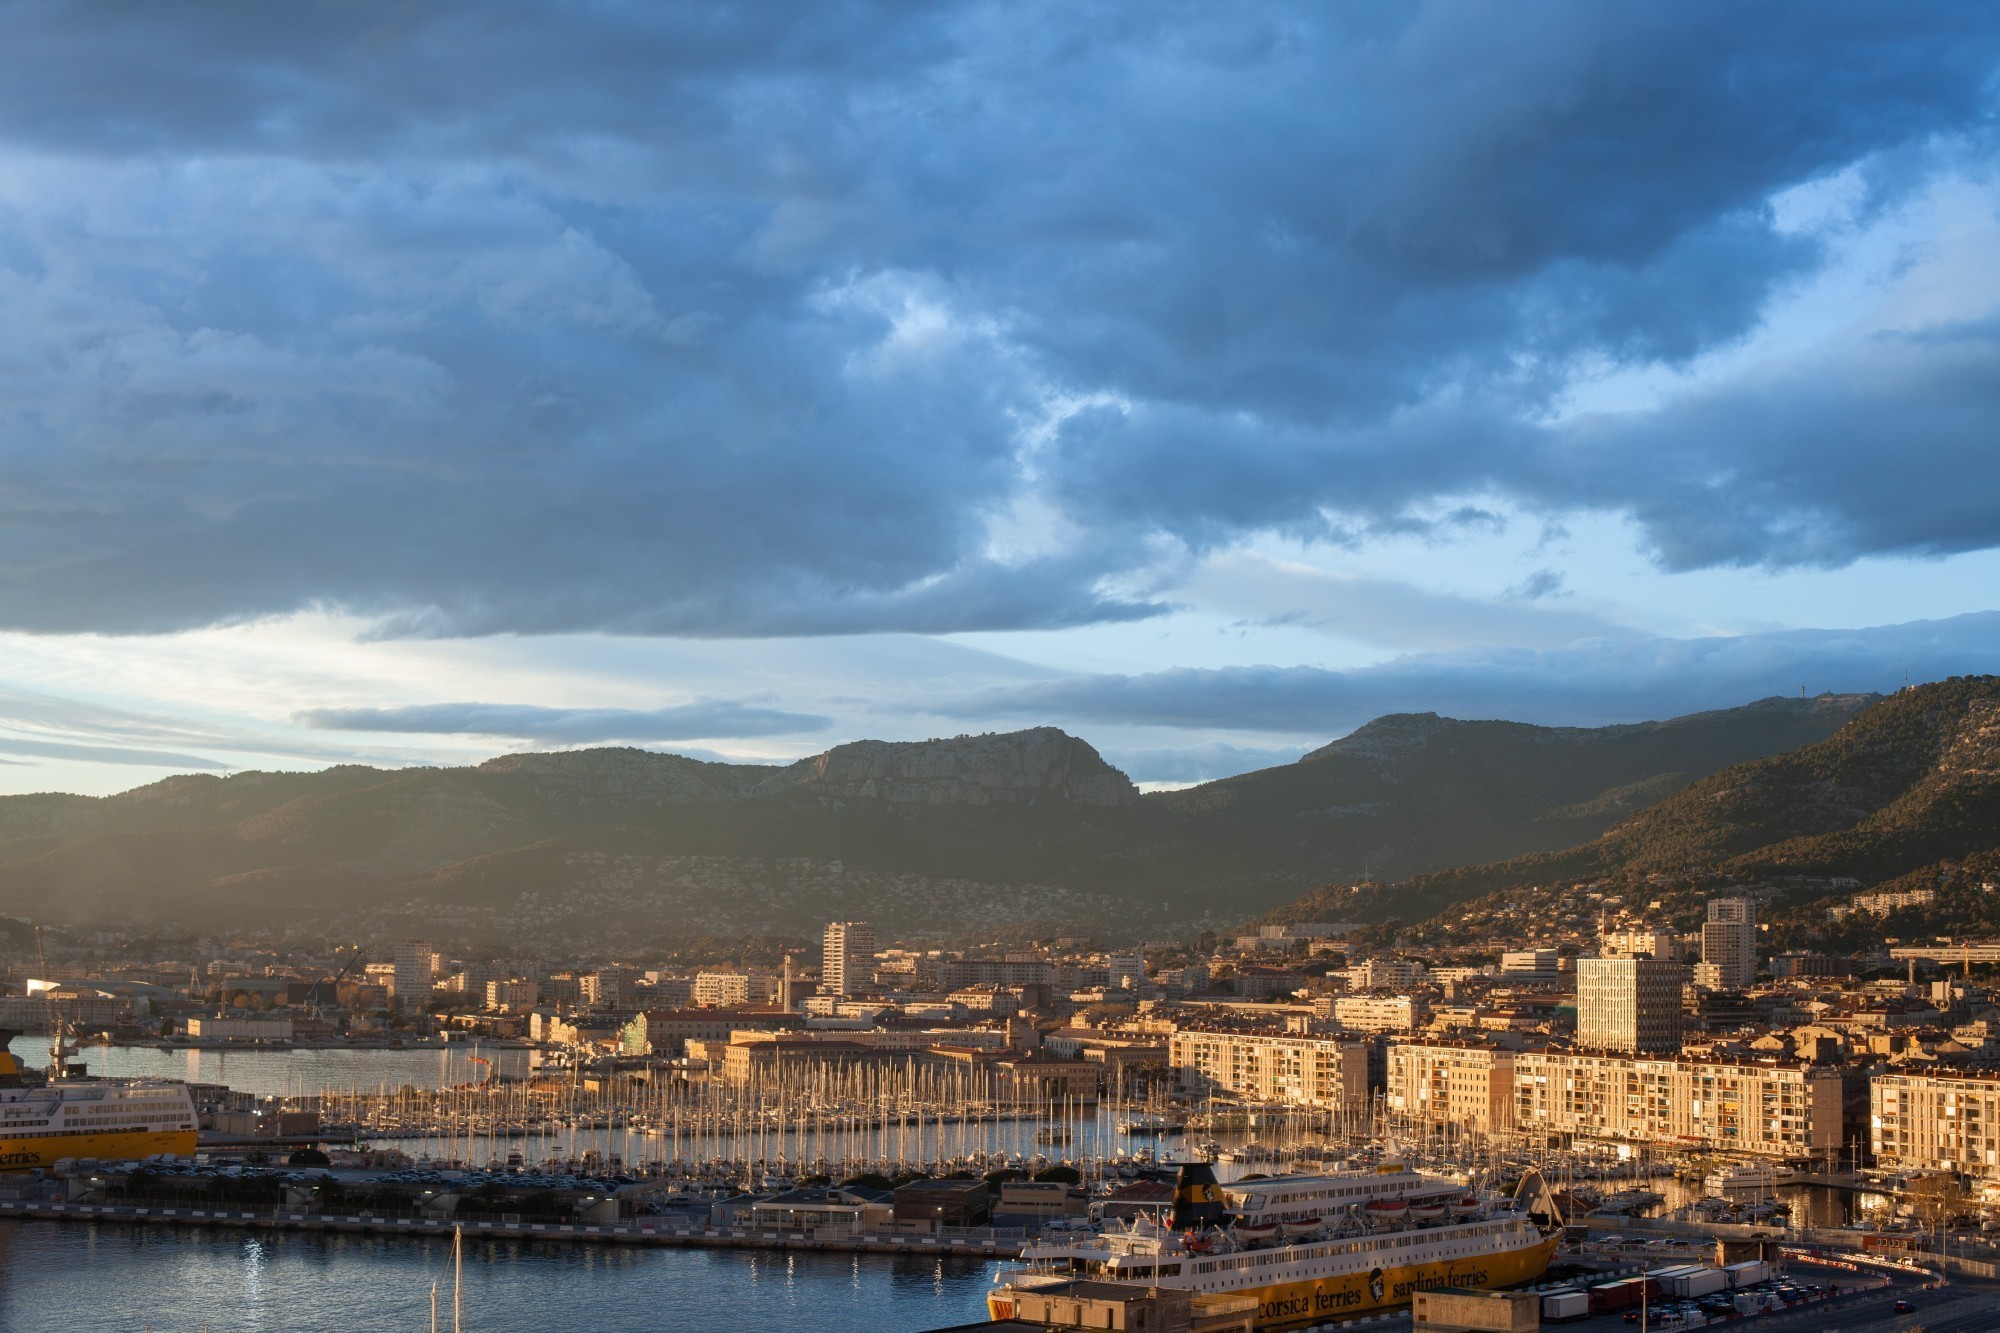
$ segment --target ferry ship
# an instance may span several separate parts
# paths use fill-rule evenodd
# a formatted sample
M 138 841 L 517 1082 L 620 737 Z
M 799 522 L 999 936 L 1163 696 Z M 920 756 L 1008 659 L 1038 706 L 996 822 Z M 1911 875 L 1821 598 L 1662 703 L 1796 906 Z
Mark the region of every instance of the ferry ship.
M 136 1160 L 160 1154 L 191 1155 L 196 1149 L 197 1123 L 190 1093 L 185 1084 L 156 1080 L 56 1080 L 44 1082 L 5 1047 L 15 1033 L 0 1030 L 0 1172 L 49 1167 L 64 1159 Z
M 1533 1281 L 1546 1271 L 1561 1236 L 1561 1219 L 1541 1176 L 1529 1172 L 1508 1207 L 1490 1207 L 1458 1184 L 1389 1165 L 1378 1172 L 1349 1172 L 1240 1182 L 1225 1192 L 1206 1163 L 1182 1164 L 1171 1217 L 1165 1224 L 1141 1220 L 1100 1235 L 1027 1247 L 1024 1266 L 1001 1271 L 987 1302 L 994 1320 L 1013 1318 L 1016 1293 L 1083 1278 L 1189 1290 L 1198 1295 L 1249 1296 L 1257 1301 L 1256 1327 L 1273 1330 L 1359 1316 L 1408 1305 L 1416 1292 L 1445 1287 L 1502 1288 Z M 1246 1211 L 1231 1215 L 1232 1201 Z

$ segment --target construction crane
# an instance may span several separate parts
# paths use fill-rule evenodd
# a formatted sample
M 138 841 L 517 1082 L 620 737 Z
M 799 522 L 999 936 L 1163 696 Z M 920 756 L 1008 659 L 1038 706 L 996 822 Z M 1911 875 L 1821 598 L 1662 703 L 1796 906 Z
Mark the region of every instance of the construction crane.
M 38 974 L 44 988 L 49 1046 L 49 1063 L 46 1076 L 52 1082 L 70 1077 L 74 1071 L 70 1059 L 72 1052 L 68 1046 L 66 1027 L 55 992 L 56 988 L 47 967 L 43 928 L 38 924 L 35 929 Z
M 337 988 L 363 956 L 362 948 L 357 944 L 351 947 L 351 952 L 340 968 L 329 976 L 324 976 L 308 990 L 305 998 L 317 1017 L 324 1002 L 325 993 L 330 989 L 337 1000 Z

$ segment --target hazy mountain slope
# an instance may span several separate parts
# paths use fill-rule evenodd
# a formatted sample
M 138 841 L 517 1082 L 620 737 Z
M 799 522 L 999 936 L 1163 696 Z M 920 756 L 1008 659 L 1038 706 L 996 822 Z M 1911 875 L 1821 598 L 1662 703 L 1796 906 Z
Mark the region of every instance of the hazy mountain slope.
M 1145 798 L 1086 743 L 1052 728 L 915 743 L 855 742 L 782 768 L 711 763 L 627 748 L 511 755 L 473 767 L 178 778 L 106 798 L 0 797 L 0 911 L 76 919 L 224 920 L 252 916 L 445 911 L 497 934 L 542 929 L 556 916 L 594 913 L 649 931 L 806 930 L 829 914 L 869 914 L 889 929 L 986 931 L 1038 921 L 1134 930 L 1194 919 L 1239 920 L 1338 874 L 1407 873 L 1570 843 L 1745 753 L 1768 753 L 1829 735 L 1864 699 L 1775 700 L 1656 724 L 1573 730 L 1406 714 L 1382 719 L 1292 765 Z
M 1969 677 L 1913 688 L 1874 704 L 1827 739 L 1794 751 L 1727 767 L 1630 817 L 1590 842 L 1563 850 L 1422 875 L 1362 893 L 1337 885 L 1313 892 L 1275 914 L 1304 920 L 1333 911 L 1417 921 L 1455 902 L 1518 886 L 1594 879 L 1633 880 L 1654 874 L 1720 874 L 1748 879 L 1768 875 L 1853 876 L 1872 882 L 1923 870 L 1941 861 L 1986 852 L 2000 844 L 2000 677 Z
M 1187 821 L 1188 838 L 1172 853 L 1185 864 L 1222 879 L 1232 860 L 1253 856 L 1265 873 L 1298 881 L 1372 877 L 1387 881 L 1428 870 L 1572 846 L 1704 775 L 1744 759 L 1781 752 L 1824 739 L 1875 699 L 1876 695 L 1763 700 L 1746 706 L 1658 722 L 1601 728 L 1552 728 L 1500 721 L 1459 721 L 1422 713 L 1384 716 L 1293 764 L 1149 798 Z

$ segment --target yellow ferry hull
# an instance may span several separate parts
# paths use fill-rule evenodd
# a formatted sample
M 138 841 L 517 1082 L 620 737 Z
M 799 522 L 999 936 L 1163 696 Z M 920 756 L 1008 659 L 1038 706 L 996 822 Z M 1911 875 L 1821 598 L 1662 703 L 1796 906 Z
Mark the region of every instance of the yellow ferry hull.
M 1530 1283 L 1545 1274 L 1560 1240 L 1553 1235 L 1521 1249 L 1399 1267 L 1377 1269 L 1263 1286 L 1222 1289 L 1213 1294 L 1257 1299 L 1256 1329 L 1277 1330 L 1335 1319 L 1345 1319 L 1409 1305 L 1417 1292 L 1446 1287 L 1498 1289 Z M 998 1289 L 989 1295 L 989 1316 L 996 1320 L 1013 1318 L 1014 1304 L 1009 1294 Z
M 159 1131 L 113 1131 L 31 1138 L 0 1138 L 0 1171 L 20 1171 L 52 1166 L 64 1158 L 94 1158 L 106 1161 L 133 1160 L 159 1154 L 191 1155 L 195 1151 L 197 1136 L 195 1129 Z

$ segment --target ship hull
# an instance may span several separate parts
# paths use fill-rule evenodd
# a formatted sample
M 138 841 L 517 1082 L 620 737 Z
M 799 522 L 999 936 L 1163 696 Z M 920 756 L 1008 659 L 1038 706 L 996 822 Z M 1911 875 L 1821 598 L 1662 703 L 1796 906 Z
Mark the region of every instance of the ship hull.
M 1280 1330 L 1301 1327 L 1331 1319 L 1344 1320 L 1410 1305 L 1416 1293 L 1446 1287 L 1497 1289 L 1530 1283 L 1546 1273 L 1560 1238 L 1550 1235 L 1521 1248 L 1394 1267 L 1357 1268 L 1352 1272 L 1256 1286 L 1216 1287 L 1213 1294 L 1254 1298 L 1259 1303 L 1254 1326 L 1260 1330 Z M 1014 1304 L 1009 1293 L 999 1288 L 989 1294 L 989 1314 L 996 1320 L 1013 1317 Z M 1193 1286 L 1198 1295 L 1209 1289 Z
M 105 1161 L 135 1160 L 159 1154 L 192 1155 L 196 1148 L 197 1132 L 191 1129 L 155 1131 L 109 1131 L 26 1138 L 0 1137 L 0 1172 L 28 1170 L 51 1166 L 63 1159 L 94 1158 Z

